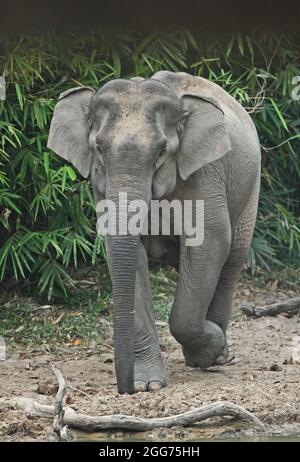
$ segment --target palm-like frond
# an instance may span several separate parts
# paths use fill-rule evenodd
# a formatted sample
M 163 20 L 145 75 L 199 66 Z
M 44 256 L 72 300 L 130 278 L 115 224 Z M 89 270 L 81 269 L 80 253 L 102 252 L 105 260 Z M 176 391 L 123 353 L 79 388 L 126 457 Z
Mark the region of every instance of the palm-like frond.
M 163 31 L 144 34 L 138 32 L 126 33 L 98 30 L 82 34 L 68 33 L 63 37 L 53 33 L 31 34 L 13 39 L 5 35 L 1 36 L 0 74 L 5 76 L 7 83 L 7 100 L 0 102 L 0 278 L 33 279 L 40 290 L 50 298 L 54 294 L 66 295 L 68 286 L 72 283 L 68 269 L 83 260 L 94 264 L 100 255 L 105 265 L 105 252 L 102 239 L 95 233 L 95 213 L 90 184 L 78 177 L 72 167 L 47 150 L 46 143 L 51 117 L 59 93 L 73 86 L 88 85 L 96 88 L 113 78 L 137 75 L 148 77 L 158 70 L 182 71 L 207 78 L 219 84 L 242 104 L 251 114 L 258 129 L 262 147 L 262 187 L 256 231 L 247 262 L 248 267 L 278 265 L 282 262 L 295 262 L 300 254 L 299 190 L 300 168 L 300 104 L 291 98 L 293 76 L 300 75 L 299 45 L 293 34 L 286 36 L 255 34 L 251 36 L 238 34 L 222 39 L 210 39 L 183 28 L 175 31 Z

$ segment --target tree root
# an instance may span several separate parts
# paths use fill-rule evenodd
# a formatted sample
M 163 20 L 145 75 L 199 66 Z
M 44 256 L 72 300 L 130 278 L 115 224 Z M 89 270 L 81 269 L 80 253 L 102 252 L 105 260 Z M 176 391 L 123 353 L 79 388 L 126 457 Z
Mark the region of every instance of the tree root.
M 63 407 L 63 401 L 66 394 L 67 386 L 61 372 L 52 365 L 52 370 L 56 377 L 59 383 L 59 389 L 55 399 L 55 405 L 49 405 L 41 404 L 30 398 L 18 398 L 11 400 L 2 400 L 2 404 L 24 410 L 28 415 L 49 418 L 54 418 L 53 429 L 62 441 L 68 441 L 73 438 L 68 429 L 68 427 L 79 429 L 88 432 L 114 429 L 132 431 L 145 431 L 160 427 L 169 428 L 176 426 L 186 426 L 217 416 L 232 416 L 238 419 L 250 422 L 260 427 L 264 427 L 264 424 L 254 415 L 242 407 L 235 404 L 221 401 L 204 406 L 192 411 L 168 417 L 154 418 L 145 418 L 123 415 L 92 416 L 78 413 L 68 406 Z
M 247 302 L 242 302 L 240 307 L 243 312 L 248 316 L 256 317 L 269 316 L 275 316 L 283 312 L 287 312 L 293 314 L 300 313 L 300 297 L 290 298 L 290 299 L 274 303 L 266 306 L 258 307 Z

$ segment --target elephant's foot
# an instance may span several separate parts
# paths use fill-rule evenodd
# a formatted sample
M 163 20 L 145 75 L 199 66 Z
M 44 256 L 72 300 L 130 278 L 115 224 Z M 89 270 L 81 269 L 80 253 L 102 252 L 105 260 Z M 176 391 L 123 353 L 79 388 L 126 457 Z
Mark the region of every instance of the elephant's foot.
M 224 364 L 227 360 L 228 355 L 228 351 L 224 334 L 220 327 L 216 324 L 210 321 L 206 321 L 205 326 L 205 333 L 196 340 L 188 343 L 182 343 L 182 348 L 186 363 L 189 367 L 199 367 L 203 369 L 216 365 Z
M 228 363 L 229 361 L 229 352 L 227 342 L 226 342 L 222 352 L 220 356 L 216 359 L 216 365 L 224 365 Z
M 151 362 L 144 362 L 138 359 L 135 362 L 135 375 L 134 382 L 135 392 L 156 391 L 166 386 L 164 368 L 163 363 L 161 358 L 158 358 L 158 360 Z

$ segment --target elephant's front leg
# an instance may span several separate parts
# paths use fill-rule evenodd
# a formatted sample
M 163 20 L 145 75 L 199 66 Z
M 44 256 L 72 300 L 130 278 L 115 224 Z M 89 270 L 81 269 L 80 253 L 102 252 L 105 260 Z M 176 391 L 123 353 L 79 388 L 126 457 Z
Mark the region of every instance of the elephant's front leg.
M 138 264 L 136 276 L 135 303 L 135 391 L 156 390 L 165 386 L 165 375 L 163 362 L 160 349 L 159 342 L 154 319 L 152 297 L 150 287 L 148 268 L 148 262 L 146 252 L 141 242 L 138 257 Z
M 230 249 L 231 233 L 229 219 L 224 215 L 214 228 L 206 228 L 203 246 L 186 247 L 182 238 L 180 262 L 179 279 L 176 295 L 170 318 L 170 331 L 181 345 L 187 366 L 206 368 L 217 363 L 217 359 L 223 352 L 225 345 L 225 337 L 221 328 L 215 323 L 207 319 L 207 312 L 217 286 L 220 273 Z

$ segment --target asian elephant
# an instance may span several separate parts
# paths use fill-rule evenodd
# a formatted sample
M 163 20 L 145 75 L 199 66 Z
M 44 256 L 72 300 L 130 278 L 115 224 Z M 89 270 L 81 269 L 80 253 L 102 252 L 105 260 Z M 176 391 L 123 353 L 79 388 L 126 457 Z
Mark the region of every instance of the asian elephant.
M 251 241 L 256 219 L 260 180 L 260 145 L 255 127 L 249 115 L 239 103 L 218 85 L 202 78 L 182 73 L 160 71 L 147 80 L 138 77 L 128 80 L 118 79 L 108 82 L 97 92 L 88 87 L 73 88 L 61 94 L 55 109 L 50 129 L 48 147 L 66 160 L 72 163 L 84 178 L 90 176 L 96 203 L 105 197 L 117 203 L 119 192 L 126 192 L 129 200 L 142 199 L 148 203 L 152 199 L 204 199 L 204 239 L 202 245 L 185 246 L 186 236 L 163 238 L 153 236 L 143 240 L 140 235 L 106 235 L 106 246 L 113 288 L 113 313 L 115 366 L 119 394 L 158 389 L 165 385 L 164 368 L 154 318 L 148 271 L 148 256 L 167 260 L 171 242 L 179 264 L 179 276 L 175 299 L 169 319 L 171 333 L 181 345 L 186 365 L 203 368 L 226 363 L 228 356 L 226 332 L 233 295 Z

